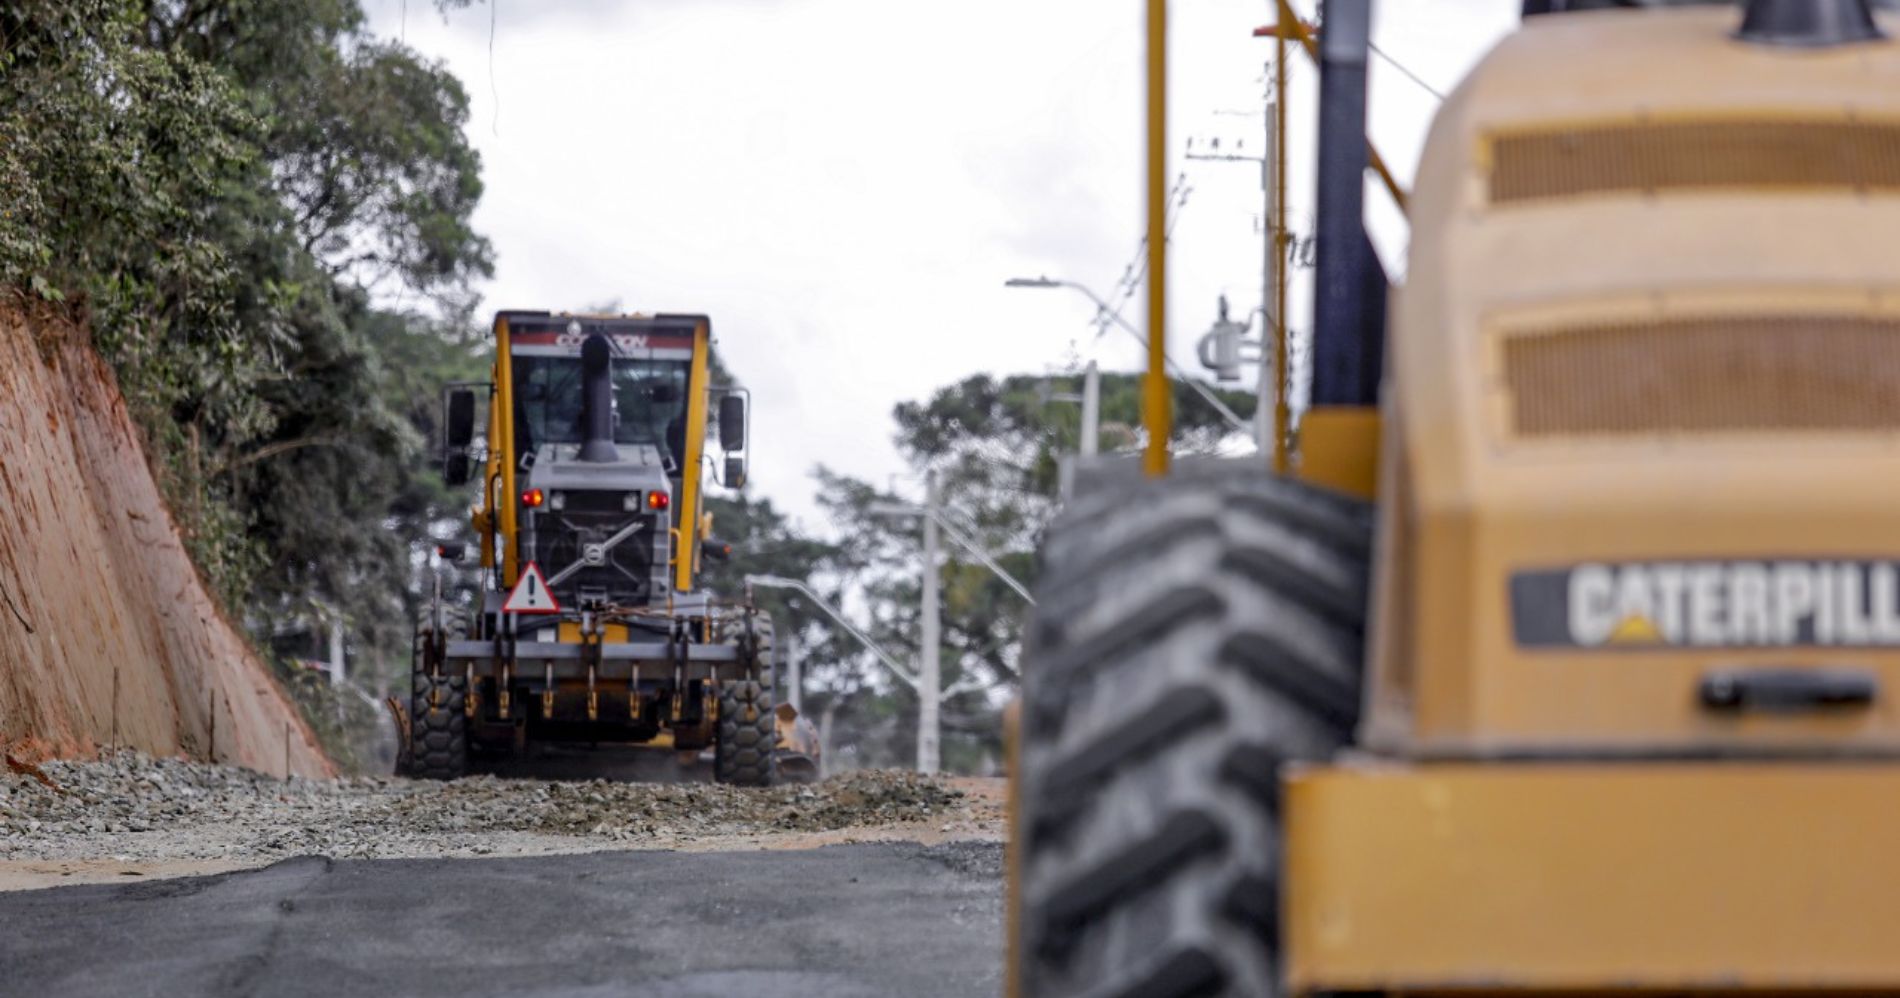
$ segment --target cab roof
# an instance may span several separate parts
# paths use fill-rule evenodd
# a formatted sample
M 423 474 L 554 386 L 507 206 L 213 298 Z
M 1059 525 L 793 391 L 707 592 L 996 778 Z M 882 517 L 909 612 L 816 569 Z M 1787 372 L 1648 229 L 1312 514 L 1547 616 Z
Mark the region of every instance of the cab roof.
M 702 314 L 659 314 L 655 315 L 627 314 L 623 315 L 556 312 L 541 310 L 503 310 L 496 313 L 496 324 L 506 321 L 513 335 L 564 331 L 570 324 L 578 322 L 587 332 L 691 335 L 701 323 L 710 327 L 710 319 Z

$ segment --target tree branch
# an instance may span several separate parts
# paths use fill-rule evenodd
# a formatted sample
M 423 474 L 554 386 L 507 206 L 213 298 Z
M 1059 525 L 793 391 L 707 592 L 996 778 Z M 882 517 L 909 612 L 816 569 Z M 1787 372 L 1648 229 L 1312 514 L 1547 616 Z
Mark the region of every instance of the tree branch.
M 285 453 L 308 447 L 326 446 L 352 450 L 357 449 L 349 439 L 338 436 L 313 436 L 283 441 L 274 442 L 249 453 L 223 463 L 218 470 L 217 474 L 226 474 L 253 463 L 270 459 Z

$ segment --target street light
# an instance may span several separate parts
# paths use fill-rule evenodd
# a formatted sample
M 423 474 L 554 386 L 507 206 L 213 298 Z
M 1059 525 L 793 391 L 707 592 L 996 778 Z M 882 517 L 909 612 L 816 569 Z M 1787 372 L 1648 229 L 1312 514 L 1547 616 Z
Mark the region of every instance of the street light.
M 786 589 L 798 592 L 809 598 L 837 623 L 864 646 L 899 679 L 914 689 L 918 684 L 918 677 L 900 664 L 874 641 L 846 619 L 840 611 L 802 581 L 777 576 L 749 574 L 744 579 L 748 586 Z
M 1033 278 L 1013 278 L 1006 280 L 1005 286 L 1012 288 L 1069 288 L 1082 294 L 1097 306 L 1099 316 L 1105 317 L 1134 337 L 1145 347 L 1148 342 L 1147 336 L 1126 320 L 1102 298 L 1086 286 L 1077 282 L 1040 276 Z M 1221 415 L 1227 423 L 1237 431 L 1251 437 L 1255 436 L 1255 427 L 1239 417 L 1212 392 L 1198 381 L 1187 376 L 1171 358 L 1166 358 L 1166 366 L 1171 375 L 1191 388 Z
M 747 586 L 793 590 L 809 598 L 876 657 L 890 672 L 918 694 L 920 703 L 917 769 L 924 774 L 938 772 L 939 700 L 979 688 L 980 684 L 961 681 L 943 689 L 939 688 L 933 665 L 927 670 L 929 681 L 901 665 L 879 645 L 854 625 L 835 607 L 802 581 L 771 575 L 746 575 Z
M 987 567 L 1033 606 L 1034 601 L 1026 587 L 958 529 L 945 520 L 939 510 L 936 477 L 933 473 L 926 475 L 926 503 L 921 507 L 906 504 L 876 503 L 868 509 L 873 515 L 919 517 L 924 521 L 924 541 L 920 615 L 920 675 L 913 685 L 920 697 L 919 740 L 919 771 L 936 772 L 939 752 L 940 620 L 941 602 L 937 561 L 939 528 L 972 553 Z M 964 680 L 944 691 L 950 695 L 967 688 Z
M 957 543 L 1032 606 L 1037 604 L 1028 588 L 1014 576 L 995 561 L 993 557 L 938 509 L 899 503 L 874 503 L 867 509 L 872 515 L 902 517 L 927 517 L 932 520 Z

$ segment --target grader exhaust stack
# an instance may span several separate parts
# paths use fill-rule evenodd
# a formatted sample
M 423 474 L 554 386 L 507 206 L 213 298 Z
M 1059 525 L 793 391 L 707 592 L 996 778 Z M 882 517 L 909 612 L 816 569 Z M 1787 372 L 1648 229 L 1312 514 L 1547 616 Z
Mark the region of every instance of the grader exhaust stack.
M 614 408 L 611 363 L 611 349 L 605 337 L 597 332 L 588 336 L 583 345 L 581 355 L 582 399 L 582 418 L 585 429 L 584 441 L 578 454 L 578 460 L 596 463 L 611 463 L 619 460 L 619 453 L 614 443 Z

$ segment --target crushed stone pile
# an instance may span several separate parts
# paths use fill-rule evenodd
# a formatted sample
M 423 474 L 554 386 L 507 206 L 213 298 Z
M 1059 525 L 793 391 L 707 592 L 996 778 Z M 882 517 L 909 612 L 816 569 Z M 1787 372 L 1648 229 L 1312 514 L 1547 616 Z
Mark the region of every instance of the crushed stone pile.
M 90 761 L 53 761 L 38 767 L 52 787 L 32 774 L 0 770 L 0 859 L 224 860 L 249 856 L 265 862 L 293 855 L 322 854 L 338 858 L 552 853 L 614 848 L 690 848 L 715 839 L 753 840 L 880 827 L 970 832 L 969 837 L 994 837 L 1001 816 L 947 780 L 894 771 L 858 771 L 819 783 L 751 789 L 692 783 L 555 782 L 474 777 L 446 784 L 392 778 L 282 779 L 239 768 L 122 752 Z

